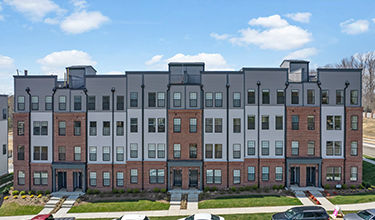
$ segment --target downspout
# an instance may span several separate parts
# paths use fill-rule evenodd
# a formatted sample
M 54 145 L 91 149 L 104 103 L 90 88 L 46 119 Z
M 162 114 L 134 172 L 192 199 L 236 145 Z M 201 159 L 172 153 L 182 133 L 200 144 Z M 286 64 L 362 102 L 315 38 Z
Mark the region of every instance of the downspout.
M 320 160 L 322 161 L 322 112 L 322 92 L 321 83 L 318 79 L 317 84 L 318 88 L 319 86 L 319 121 L 320 125 L 319 126 L 320 130 L 319 134 L 320 146 Z M 321 186 L 322 182 L 322 162 L 321 163 L 319 167 L 319 186 Z
M 200 101 L 201 99 L 200 105 L 201 111 L 202 109 L 201 122 L 201 150 L 202 160 L 201 158 L 202 163 L 202 167 L 200 171 L 201 177 L 202 175 L 201 182 L 201 190 L 205 189 L 204 188 L 204 105 L 203 101 L 204 93 L 203 85 L 201 83 L 200 87 L 201 91 Z
M 52 165 L 54 162 L 54 135 L 55 137 L 54 132 L 54 121 L 55 123 L 54 116 L 54 96 L 56 92 L 56 88 L 53 88 L 52 99 L 52 110 L 51 108 L 52 112 Z M 55 191 L 55 175 L 53 167 L 51 165 L 52 173 L 51 171 L 52 175 L 52 191 Z
M 88 175 L 87 177 L 88 169 L 88 154 L 89 156 L 88 147 L 88 123 L 89 125 L 88 118 L 88 93 L 87 95 L 88 90 L 85 88 L 84 87 L 83 91 L 85 94 L 85 100 L 86 104 L 85 111 L 85 121 L 86 125 L 85 130 L 85 149 L 86 155 L 84 175 L 85 179 L 85 187 L 83 191 L 87 191 L 88 185 Z
M 347 81 L 345 82 L 344 93 L 344 118 L 343 122 L 344 126 L 343 125 L 344 132 L 343 149 L 344 163 L 343 170 L 343 174 L 344 184 L 346 184 L 346 136 L 347 138 L 346 132 L 347 128 L 346 123 L 346 105 L 346 91 L 351 82 Z
M 114 101 L 114 97 L 115 89 L 113 86 L 111 90 L 112 96 L 112 124 L 111 122 L 112 126 L 112 133 L 111 131 L 112 135 L 112 162 L 111 166 L 112 170 L 112 179 L 111 177 L 112 183 L 112 191 L 114 188 L 114 153 L 115 155 L 114 146 L 114 135 L 115 137 L 114 130 L 114 122 L 115 124 L 114 117 L 114 106 L 115 108 Z
M 284 95 L 284 148 L 285 166 L 285 187 L 288 187 L 288 169 L 287 152 L 287 106 L 286 99 L 287 89 L 289 85 L 289 82 L 287 81 L 285 82 Z
M 167 192 L 169 190 L 170 178 L 170 172 L 168 163 L 169 149 L 169 128 L 168 130 L 169 122 L 168 114 L 169 106 L 169 98 L 170 88 L 170 84 L 167 85 L 166 98 L 166 118 L 165 123 L 166 141 L 166 147 L 165 152 L 167 168 L 167 176 L 166 174 L 167 180 L 166 188 Z
M 229 188 L 229 91 L 230 83 L 229 85 L 228 73 L 226 76 L 227 80 L 226 89 L 227 96 L 226 94 L 226 114 L 227 112 L 226 116 L 227 138 L 226 143 L 227 147 L 226 151 L 227 167 L 227 188 Z
M 142 157 L 142 165 L 141 170 L 142 170 L 141 174 L 142 178 L 142 192 L 144 189 L 144 157 L 144 87 L 145 89 L 144 80 L 144 75 L 142 72 L 142 86 L 141 84 L 142 92 L 142 119 L 141 117 L 142 125 Z
M 259 81 L 257 81 L 257 113 L 258 117 L 257 124 L 257 157 L 258 166 L 257 164 L 258 169 L 258 173 L 257 177 L 258 181 L 258 188 L 260 188 L 260 171 L 261 173 L 260 164 L 260 129 L 260 118 L 261 120 L 260 113 L 260 88 L 261 82 Z
M 28 86 L 25 90 L 29 97 L 29 113 L 28 118 L 29 124 L 28 128 L 29 136 L 29 151 L 28 166 L 29 170 L 28 174 L 29 190 L 31 190 L 31 158 L 32 154 L 31 147 L 31 114 L 31 98 L 30 89 Z

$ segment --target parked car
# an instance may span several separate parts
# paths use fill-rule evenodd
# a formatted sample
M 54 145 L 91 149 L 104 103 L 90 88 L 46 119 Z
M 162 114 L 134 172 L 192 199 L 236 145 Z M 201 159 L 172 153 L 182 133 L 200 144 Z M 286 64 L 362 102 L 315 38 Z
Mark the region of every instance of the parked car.
M 129 215 L 124 215 L 121 217 L 113 220 L 149 220 L 149 218 L 148 217 L 144 215 L 133 214 L 127 214 Z
M 179 219 L 180 220 L 224 220 L 224 218 L 222 217 L 207 213 L 198 213 L 200 214 L 195 214 L 188 217 Z
M 375 209 L 366 209 L 368 210 L 363 210 L 356 213 L 351 213 L 347 214 L 344 216 L 344 220 L 375 220 Z
M 75 217 L 63 218 L 54 218 L 52 214 L 40 214 L 42 215 L 38 215 L 32 218 L 31 220 L 75 220 Z
M 319 206 L 302 206 L 300 207 L 296 207 L 289 209 L 286 211 L 281 213 L 277 213 L 272 216 L 272 220 L 296 220 L 294 219 L 303 220 L 329 220 L 330 218 L 325 209 Z

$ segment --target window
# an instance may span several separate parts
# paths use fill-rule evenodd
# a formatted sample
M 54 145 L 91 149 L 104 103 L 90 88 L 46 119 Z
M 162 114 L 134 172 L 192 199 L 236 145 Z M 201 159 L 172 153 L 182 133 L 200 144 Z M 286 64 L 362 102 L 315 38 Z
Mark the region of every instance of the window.
M 103 132 L 102 130 L 103 136 L 110 136 L 110 121 L 103 121 Z
M 25 172 L 23 171 L 18 171 L 17 179 L 18 178 L 17 180 L 18 184 L 19 185 L 24 185 L 25 183 Z
M 213 131 L 213 118 L 205 118 L 205 132 L 208 133 L 212 133 Z
M 149 118 L 148 121 L 148 132 L 151 133 L 155 133 L 156 131 L 156 119 L 154 118 Z
M 95 110 L 96 108 L 96 100 L 95 96 L 88 96 L 88 110 Z
M 239 144 L 233 144 L 233 158 L 236 159 L 240 159 L 241 157 L 241 145 Z
M 97 159 L 97 147 L 95 146 L 90 146 L 89 149 L 89 160 L 92 161 L 96 161 Z
M 124 136 L 124 122 L 122 121 L 117 121 L 116 124 L 116 135 L 119 136 Z
M 59 110 L 66 110 L 66 96 L 59 96 Z
M 42 121 L 40 122 L 41 126 L 41 135 L 48 135 L 48 122 L 46 121 Z
M 282 181 L 283 177 L 283 171 L 282 167 L 275 167 L 275 180 L 278 181 Z
M 36 185 L 47 185 L 48 183 L 48 173 L 46 172 L 34 172 L 33 177 L 33 184 Z
M 312 156 L 316 155 L 315 154 L 315 142 L 313 141 L 308 141 L 308 144 L 307 155 Z
M 312 115 L 308 116 L 307 117 L 307 129 L 310 130 L 315 130 L 315 116 L 310 116 Z
M 299 104 L 299 91 L 297 90 L 292 90 L 291 93 L 291 104 Z
M 157 151 L 158 153 L 158 158 L 165 158 L 165 144 L 159 144 L 157 145 L 158 147 Z
M 233 171 L 233 184 L 240 184 L 241 181 L 240 170 L 236 170 L 238 169 L 234 170 Z
M 158 118 L 158 132 L 165 132 L 165 118 Z
M 174 158 L 180 158 L 181 156 L 181 148 L 180 144 L 174 144 L 173 151 Z
M 82 106 L 82 97 L 80 96 L 74 96 L 74 109 L 75 111 L 80 110 L 81 110 Z
M 131 143 L 130 146 L 130 158 L 138 158 L 138 144 L 136 143 Z
M 283 130 L 283 116 L 275 116 L 275 129 L 278 130 Z
M 268 89 L 263 89 L 262 92 L 262 104 L 270 104 L 270 93 Z
M 89 126 L 90 126 L 89 129 L 89 135 L 92 136 L 96 136 L 97 134 L 97 122 L 95 121 L 90 121 Z
M 262 115 L 262 130 L 268 130 L 269 128 L 269 116 L 265 115 Z
M 351 167 L 350 181 L 357 181 L 358 179 L 358 168 L 356 167 Z
M 248 91 L 248 104 L 255 104 L 255 90 L 251 89 L 249 90 Z
M 213 158 L 213 144 L 206 144 L 205 147 L 205 158 L 209 159 Z
M 299 116 L 297 115 L 292 115 L 292 130 L 299 130 Z
M 117 146 L 116 149 L 116 161 L 124 161 L 124 147 L 120 146 Z
M 46 146 L 34 146 L 34 160 L 48 160 L 48 147 Z
M 24 111 L 25 109 L 25 97 L 23 96 L 18 96 L 17 99 L 17 109 L 20 111 Z
M 189 158 L 197 158 L 197 144 L 190 144 L 189 147 Z
M 326 155 L 329 156 L 341 156 L 341 141 L 327 141 L 326 144 Z
M 81 122 L 79 121 L 74 121 L 74 136 L 80 136 L 81 134 Z
M 222 118 L 215 118 L 215 133 L 222 133 Z
M 45 110 L 52 110 L 52 96 L 46 96 L 45 99 Z
M 102 96 L 102 110 L 110 110 L 110 96 Z
M 211 170 L 211 169 L 206 171 L 206 183 L 209 184 L 221 184 L 222 174 L 221 175 L 221 170 Z
M 136 169 L 131 169 L 130 176 L 130 183 L 135 184 L 139 183 L 138 182 L 138 170 Z
M 63 146 L 59 146 L 58 149 L 58 159 L 61 161 L 65 161 L 66 159 L 66 148 Z
M 278 156 L 282 156 L 283 154 L 283 141 L 275 141 L 275 155 Z
M 96 186 L 96 178 L 97 180 L 96 176 L 96 172 L 90 172 L 89 177 L 90 181 L 89 179 L 90 183 L 90 186 Z
M 336 90 L 336 105 L 340 105 L 344 104 L 344 91 L 342 90 Z
M 261 152 L 262 156 L 268 156 L 269 154 L 269 141 L 261 141 Z
M 255 115 L 248 115 L 248 130 L 254 130 L 255 128 Z
M 34 121 L 33 124 L 33 135 L 40 135 L 41 133 L 41 122 L 39 121 Z
M 17 160 L 24 160 L 25 151 L 25 147 L 23 146 L 18 146 L 17 151 Z
M 333 156 L 334 153 L 332 152 L 334 151 L 333 148 L 333 142 L 331 141 L 327 141 L 326 144 L 326 155 L 329 156 Z
M 292 143 L 292 150 L 291 154 L 294 156 L 298 156 L 299 154 L 299 142 L 297 141 L 292 141 L 291 145 Z
M 116 186 L 120 187 L 124 186 L 124 173 L 122 172 L 117 172 L 116 175 Z
M 148 93 L 148 107 L 156 107 L 156 93 L 152 92 L 153 93 Z
M 326 130 L 333 130 L 334 125 L 333 116 L 327 116 L 326 125 Z
M 357 156 L 358 154 L 358 142 L 356 141 L 352 141 L 351 144 L 351 156 Z
M 255 167 L 251 166 L 249 167 L 248 168 L 248 181 L 255 181 Z
M 76 161 L 80 161 L 81 159 L 81 147 L 79 146 L 75 146 L 74 149 L 74 160 Z
M 102 156 L 103 161 L 110 161 L 110 147 L 108 146 L 103 146 L 102 151 L 103 149 Z
M 138 132 L 138 119 L 136 118 L 130 118 L 130 132 L 134 133 Z
M 150 172 L 149 180 L 150 184 L 163 184 L 164 182 L 164 169 L 150 169 L 149 174 Z
M 322 90 L 322 95 L 321 93 L 322 101 L 321 99 L 322 104 L 328 104 L 329 102 L 329 95 L 328 90 Z
M 356 115 L 352 115 L 351 118 L 351 129 L 354 130 L 358 130 L 358 116 Z
M 197 131 L 197 119 L 195 118 L 190 118 L 190 120 L 189 129 L 190 133 L 196 133 Z
M 353 105 L 358 105 L 358 99 L 359 101 L 358 96 L 358 90 L 351 90 L 350 93 L 350 104 Z
M 4 144 L 3 145 L 3 155 L 6 155 L 7 154 L 7 150 L 6 146 L 8 145 Z
M 103 186 L 110 186 L 110 173 L 108 172 L 103 172 Z
M 205 103 L 206 107 L 213 107 L 213 93 L 209 92 L 206 92 L 205 97 Z
M 117 96 L 116 104 L 117 108 L 117 110 L 124 110 L 124 96 Z
M 233 133 L 240 133 L 241 131 L 241 119 L 239 118 L 233 118 Z
M 217 92 L 216 94 L 215 92 L 215 107 L 222 107 L 222 102 L 223 104 L 222 98 L 222 94 L 221 92 Z
M 341 116 L 336 116 L 334 117 L 335 119 L 335 130 L 341 130 Z
M 23 121 L 18 121 L 17 124 L 17 135 L 20 136 L 24 136 L 25 128 L 25 122 Z
M 277 90 L 277 104 L 284 104 L 284 90 Z
M 138 107 L 138 93 L 136 92 L 130 92 L 130 107 Z
M 181 93 L 179 92 L 174 92 L 173 97 L 173 106 L 176 107 L 181 107 Z
M 156 145 L 154 144 L 148 144 L 148 158 L 156 158 Z
M 222 144 L 215 144 L 215 159 L 221 159 L 222 157 Z
M 307 104 L 311 104 L 311 105 L 315 104 L 315 90 L 309 89 L 307 91 Z
M 335 141 L 334 144 L 334 152 L 335 156 L 340 156 L 341 154 L 341 141 Z
M 262 167 L 262 181 L 268 181 L 269 179 L 269 167 Z
M 195 92 L 190 92 L 189 97 L 189 103 L 190 107 L 197 107 L 197 93 Z
M 181 132 L 181 119 L 179 118 L 174 118 L 173 121 L 173 130 L 176 134 L 177 133 Z
M 39 110 L 39 97 L 37 96 L 32 96 L 31 98 L 32 110 Z
M 239 92 L 234 92 L 233 95 L 233 107 L 241 107 L 241 96 Z
M 165 105 L 165 93 L 163 92 L 158 92 L 157 95 L 158 95 L 157 98 L 158 107 L 164 107 Z
M 255 142 L 254 140 L 251 140 L 247 141 L 247 154 L 248 156 L 252 156 L 255 155 Z
M 326 180 L 329 181 L 340 181 L 341 179 L 341 167 L 327 167 L 326 176 Z
M 59 136 L 65 136 L 66 134 L 66 122 L 64 121 L 59 121 L 58 124 L 59 128 L 58 132 Z

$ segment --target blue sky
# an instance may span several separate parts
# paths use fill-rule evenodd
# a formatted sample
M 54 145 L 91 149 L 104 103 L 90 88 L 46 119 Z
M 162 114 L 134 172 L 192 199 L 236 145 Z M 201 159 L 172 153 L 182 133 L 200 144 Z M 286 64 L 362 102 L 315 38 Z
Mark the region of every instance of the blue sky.
M 375 44 L 375 1 L 341 1 L 337 0 L 323 1 L 242 1 L 238 0 L 226 1 L 202 0 L 192 1 L 139 1 L 59 0 L 0 0 L 0 93 L 12 94 L 13 85 L 12 76 L 17 70 L 28 69 L 30 74 L 57 74 L 62 77 L 65 66 L 79 64 L 92 64 L 100 74 L 119 73 L 128 70 L 166 70 L 168 61 L 206 61 L 206 69 L 219 70 L 237 70 L 245 66 L 257 66 L 274 67 L 279 65 L 284 58 L 309 59 L 313 68 L 338 62 L 342 58 L 358 53 L 373 51 Z

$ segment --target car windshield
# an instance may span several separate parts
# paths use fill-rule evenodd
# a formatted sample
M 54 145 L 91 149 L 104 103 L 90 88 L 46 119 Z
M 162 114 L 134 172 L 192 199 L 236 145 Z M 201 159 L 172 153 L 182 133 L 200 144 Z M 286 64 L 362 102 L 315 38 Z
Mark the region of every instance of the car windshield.
M 220 218 L 218 216 L 214 215 L 212 215 L 211 218 L 213 220 L 220 220 Z
M 297 213 L 292 209 L 290 209 L 285 212 L 286 217 L 290 218 L 291 217 L 295 215 Z
M 371 219 L 372 216 L 373 215 L 365 210 L 362 211 L 357 213 L 357 215 L 361 218 L 365 220 L 367 220 Z

